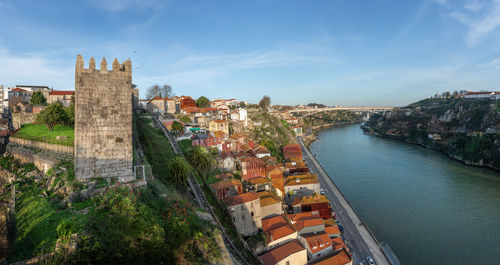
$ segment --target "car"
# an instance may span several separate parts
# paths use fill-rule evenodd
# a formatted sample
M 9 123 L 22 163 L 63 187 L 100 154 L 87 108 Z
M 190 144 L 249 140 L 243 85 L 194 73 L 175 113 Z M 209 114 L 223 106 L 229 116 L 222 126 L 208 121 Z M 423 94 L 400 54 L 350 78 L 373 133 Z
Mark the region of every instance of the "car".
M 323 189 L 320 189 L 320 194 L 322 195 L 326 194 L 325 193 Z
M 369 265 L 375 265 L 375 264 L 374 260 L 370 257 L 366 257 L 366 260 Z

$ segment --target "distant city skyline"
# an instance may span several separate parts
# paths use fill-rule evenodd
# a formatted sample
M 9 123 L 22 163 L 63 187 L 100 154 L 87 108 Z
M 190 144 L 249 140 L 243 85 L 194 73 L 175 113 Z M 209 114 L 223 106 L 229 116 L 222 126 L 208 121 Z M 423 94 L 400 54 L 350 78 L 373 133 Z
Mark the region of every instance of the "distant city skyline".
M 349 106 L 402 106 L 444 91 L 465 90 L 500 90 L 500 0 L 447 0 L 399 1 L 395 0 L 351 1 L 152 1 L 130 0 L 50 1 L 52 2 L 0 0 L 0 85 L 12 86 L 17 84 L 46 85 L 58 90 L 74 89 L 76 54 L 83 54 L 86 68 L 90 57 L 95 57 L 98 67 L 103 55 L 110 64 L 115 57 L 120 61 L 131 58 L 133 67 L 133 81 L 140 89 L 141 98 L 145 97 L 147 88 L 155 84 L 170 84 L 176 95 L 205 96 L 209 98 L 233 98 L 256 103 L 265 95 L 271 96 L 272 104 L 289 105 L 314 103 Z

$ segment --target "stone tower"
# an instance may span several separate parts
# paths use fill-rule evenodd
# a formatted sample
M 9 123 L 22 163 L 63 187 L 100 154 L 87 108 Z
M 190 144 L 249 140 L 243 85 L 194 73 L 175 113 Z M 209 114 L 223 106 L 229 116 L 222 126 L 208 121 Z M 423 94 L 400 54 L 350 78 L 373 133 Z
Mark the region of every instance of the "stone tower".
M 132 140 L 132 76 L 131 61 L 128 60 L 121 64 L 115 59 L 112 64 L 112 70 L 107 70 L 107 61 L 102 59 L 100 69 L 96 69 L 94 57 L 90 59 L 88 69 L 84 69 L 84 62 L 82 56 L 78 54 L 75 72 L 75 111 L 74 166 L 76 178 L 80 180 L 96 177 L 118 177 L 120 181 L 129 181 L 134 179 L 133 169 Z

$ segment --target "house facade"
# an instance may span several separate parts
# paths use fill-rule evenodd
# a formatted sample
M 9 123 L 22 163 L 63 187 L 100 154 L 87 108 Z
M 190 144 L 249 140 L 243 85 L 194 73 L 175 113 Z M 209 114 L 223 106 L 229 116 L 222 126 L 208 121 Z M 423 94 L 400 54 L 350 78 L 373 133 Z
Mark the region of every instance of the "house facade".
M 245 236 L 249 236 L 255 234 L 261 226 L 261 214 L 260 199 L 255 192 L 250 192 L 241 194 L 231 197 L 226 200 L 227 207 L 229 212 L 238 232 Z

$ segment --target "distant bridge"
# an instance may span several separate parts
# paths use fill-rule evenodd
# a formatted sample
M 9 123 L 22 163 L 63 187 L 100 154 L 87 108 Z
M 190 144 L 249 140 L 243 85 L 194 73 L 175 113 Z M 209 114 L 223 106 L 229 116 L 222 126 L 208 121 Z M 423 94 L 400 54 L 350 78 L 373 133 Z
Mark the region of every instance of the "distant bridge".
M 300 117 L 305 117 L 316 113 L 328 111 L 337 111 L 344 110 L 358 112 L 365 112 L 378 114 L 382 114 L 387 111 L 393 110 L 395 108 L 391 107 L 327 107 L 323 108 L 308 108 L 294 109 L 287 111 L 290 113 L 307 113 L 304 115 Z

